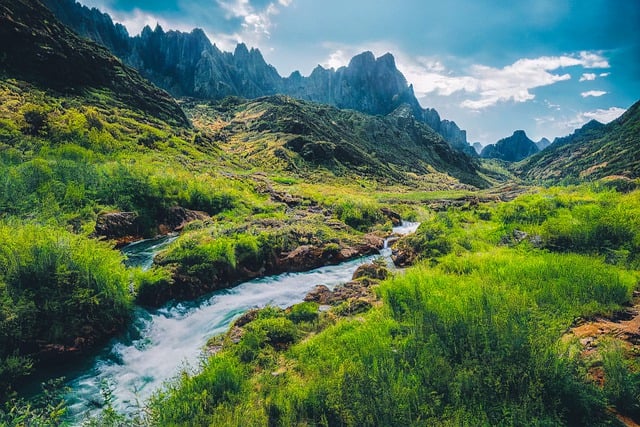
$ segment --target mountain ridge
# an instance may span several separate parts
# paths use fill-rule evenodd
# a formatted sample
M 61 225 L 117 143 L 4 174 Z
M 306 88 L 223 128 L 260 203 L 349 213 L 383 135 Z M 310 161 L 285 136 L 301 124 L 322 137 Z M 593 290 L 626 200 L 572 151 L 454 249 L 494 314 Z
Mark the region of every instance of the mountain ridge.
M 3 41 L 0 51 L 0 71 L 8 77 L 13 77 L 35 83 L 42 87 L 69 93 L 77 93 L 86 89 L 109 89 L 115 99 L 181 126 L 189 126 L 185 115 L 169 94 L 145 81 L 136 70 L 125 65 L 105 48 L 98 44 L 80 37 L 59 22 L 50 11 L 37 0 L 8 0 L 0 6 L 0 37 Z
M 364 52 L 354 57 L 348 66 L 335 69 L 326 69 L 319 65 L 306 77 L 295 71 L 287 77 L 281 77 L 273 66 L 267 64 L 258 49 L 249 49 L 241 42 L 232 53 L 222 51 L 208 39 L 202 30 L 196 29 L 189 33 L 174 31 L 164 31 L 159 25 L 154 29 L 146 26 L 140 34 L 131 38 L 122 24 L 114 24 L 108 14 L 81 5 L 73 0 L 43 0 L 59 19 L 83 36 L 104 44 L 127 64 L 139 70 L 141 74 L 176 97 L 186 96 L 207 99 L 221 99 L 227 96 L 238 96 L 251 99 L 270 95 L 283 94 L 306 100 L 325 103 L 340 108 L 348 108 L 375 115 L 387 115 L 405 102 L 410 105 L 416 118 L 428 125 L 447 140 L 453 147 L 475 157 L 475 152 L 466 139 L 466 132 L 460 129 L 455 122 L 441 119 L 436 110 L 421 107 L 413 92 L 413 88 L 396 67 L 392 54 L 386 54 L 376 59 L 371 52 Z

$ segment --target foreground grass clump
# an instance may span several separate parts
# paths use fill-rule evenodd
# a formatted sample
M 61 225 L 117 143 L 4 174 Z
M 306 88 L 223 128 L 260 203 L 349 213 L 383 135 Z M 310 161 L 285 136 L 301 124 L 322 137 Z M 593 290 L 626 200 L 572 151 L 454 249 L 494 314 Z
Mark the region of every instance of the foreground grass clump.
M 128 319 L 131 299 L 129 292 L 129 275 L 122 263 L 122 255 L 112 250 L 109 245 L 82 237 L 56 227 L 0 223 L 0 396 L 15 379 L 29 373 L 33 361 L 30 357 L 37 353 L 63 351 L 67 348 L 83 349 L 119 330 Z
M 228 347 L 205 364 L 204 374 L 186 375 L 151 402 L 151 412 L 166 424 L 188 424 L 242 425 L 243 420 L 251 420 L 250 425 L 500 425 L 607 425 L 606 406 L 617 404 L 586 378 L 583 364 L 572 344 L 559 340 L 576 317 L 610 313 L 629 301 L 638 275 L 589 256 L 498 248 L 488 252 L 445 256 L 435 268 L 423 263 L 382 284 L 379 291 L 385 305 L 356 319 L 342 321 L 303 341 L 297 338 L 291 322 L 259 319 L 246 339 L 259 344 L 251 345 L 243 340 L 236 346 Z M 220 398 L 205 406 L 189 403 L 208 395 L 210 388 L 225 382 L 206 382 L 212 371 L 218 376 L 236 378 L 227 393 L 216 393 Z M 260 336 L 292 337 L 285 348 L 259 345 Z M 610 392 L 611 397 L 634 391 Z M 182 407 L 192 408 L 186 412 L 177 410 Z M 252 357 L 245 357 L 250 346 Z

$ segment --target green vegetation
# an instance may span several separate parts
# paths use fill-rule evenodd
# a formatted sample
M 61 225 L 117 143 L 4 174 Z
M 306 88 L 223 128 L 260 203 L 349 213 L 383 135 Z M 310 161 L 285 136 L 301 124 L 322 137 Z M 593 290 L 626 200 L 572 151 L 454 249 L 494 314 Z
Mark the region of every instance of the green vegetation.
M 191 128 L 175 102 L 98 47 L 77 38 L 34 4 L 13 1 L 0 27 L 8 52 L 0 57 L 0 391 L 0 425 L 58 425 L 65 410 L 58 387 L 51 386 L 30 403 L 13 394 L 16 385 L 45 359 L 81 353 L 121 330 L 130 317 L 132 303 L 158 305 L 171 298 L 192 298 L 251 277 L 336 263 L 372 250 L 398 217 L 423 221 L 417 232 L 396 242 L 396 262 L 412 268 L 375 286 L 377 299 L 348 300 L 327 310 L 310 301 L 285 310 L 269 308 L 243 316 L 225 336 L 212 339 L 214 352 L 197 371 L 184 373 L 157 392 L 145 408 L 130 418 L 113 410 L 108 384 L 103 391 L 106 410 L 89 425 L 612 425 L 614 412 L 640 420 L 640 370 L 637 343 L 612 336 L 587 355 L 580 340 L 568 333 L 574 325 L 597 317 L 619 313 L 632 302 L 640 265 L 640 191 L 638 187 L 637 104 L 615 123 L 585 133 L 583 140 L 539 154 L 515 169 L 534 179 L 588 179 L 608 176 L 610 180 L 589 186 L 544 189 L 504 204 L 495 201 L 522 191 L 516 186 L 477 191 L 511 177 L 501 162 L 477 163 L 448 145 L 428 127 L 409 118 L 371 116 L 276 96 L 250 101 L 232 98 L 211 104 L 183 101 L 195 128 Z M 111 213 L 135 216 L 133 239 L 180 229 L 183 234 L 161 253 L 150 270 L 128 269 L 113 244 L 95 239 L 97 219 Z M 171 216 L 187 210 L 200 211 L 193 222 Z M 63 59 L 60 67 L 41 67 L 41 58 Z M 54 45 L 67 50 L 68 55 L 48 56 Z M 587 150 L 576 157 L 574 147 Z M 30 84 L 9 77 L 29 78 Z
M 270 308 L 251 317 L 236 345 L 226 337 L 221 351 L 205 362 L 202 373 L 185 373 L 150 402 L 151 423 L 166 425 L 417 425 L 604 425 L 613 424 L 610 408 L 627 416 L 638 417 L 640 388 L 640 370 L 631 350 L 615 339 L 603 347 L 599 361 L 581 356 L 582 344 L 565 333 L 579 319 L 613 314 L 629 303 L 640 277 L 632 268 L 637 262 L 639 191 L 623 195 L 605 188 L 549 189 L 494 206 L 485 205 L 439 213 L 426 220 L 415 235 L 404 238 L 400 247 L 412 247 L 421 263 L 382 283 L 377 291 L 384 304 L 354 318 L 338 319 L 338 309 L 319 314 L 312 304 L 296 305 L 287 313 Z M 602 365 L 604 380 L 601 384 L 588 373 Z M 610 258 L 611 251 L 625 256 Z M 627 231 L 619 237 L 617 229 Z
M 0 223 L 0 393 L 5 393 L 16 378 L 27 375 L 32 367 L 31 355 L 38 352 L 51 353 L 79 350 L 105 338 L 123 326 L 128 319 L 131 299 L 128 289 L 128 275 L 122 263 L 122 256 L 112 250 L 110 245 L 81 237 L 54 227 Z

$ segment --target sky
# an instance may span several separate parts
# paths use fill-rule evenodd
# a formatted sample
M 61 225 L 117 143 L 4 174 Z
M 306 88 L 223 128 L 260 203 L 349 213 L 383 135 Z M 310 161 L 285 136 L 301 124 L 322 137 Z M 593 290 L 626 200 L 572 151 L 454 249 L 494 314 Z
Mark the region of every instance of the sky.
M 165 30 L 191 31 L 195 27 L 201 28 L 220 49 L 232 51 L 239 41 L 260 49 L 265 59 L 285 77 L 296 69 L 306 76 L 319 64 L 327 68 L 347 65 L 351 57 L 366 50 L 380 56 L 388 52 L 392 54 L 423 107 L 435 108 L 443 119 L 453 120 L 466 131 L 469 142 L 493 143 L 522 128 L 533 141 L 567 135 L 593 118 L 605 123 L 616 118 L 640 98 L 640 0 L 395 0 L 139 0 L 80 0 L 84 5 L 97 7 L 125 25 L 131 35 L 138 34 L 144 26 L 160 24 Z

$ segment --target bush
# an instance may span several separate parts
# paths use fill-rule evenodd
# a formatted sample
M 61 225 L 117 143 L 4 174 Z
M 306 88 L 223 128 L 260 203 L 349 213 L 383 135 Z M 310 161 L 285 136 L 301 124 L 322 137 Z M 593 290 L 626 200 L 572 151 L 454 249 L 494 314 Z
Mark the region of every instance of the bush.
M 317 320 L 319 315 L 318 312 L 318 304 L 313 302 L 304 302 L 292 306 L 290 311 L 287 317 L 295 323 L 308 322 L 313 322 Z

